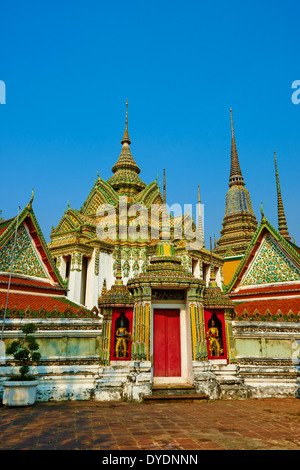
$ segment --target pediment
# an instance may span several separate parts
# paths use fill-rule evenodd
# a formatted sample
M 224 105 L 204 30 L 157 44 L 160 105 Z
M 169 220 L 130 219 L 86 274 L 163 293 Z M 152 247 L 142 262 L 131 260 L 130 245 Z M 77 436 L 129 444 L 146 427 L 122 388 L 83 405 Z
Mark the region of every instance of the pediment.
M 279 243 L 273 238 L 271 234 L 266 234 L 260 246 L 250 264 L 248 268 L 244 274 L 240 284 L 242 286 L 258 285 L 292 281 L 300 281 L 300 269 L 292 259 L 288 255 Z

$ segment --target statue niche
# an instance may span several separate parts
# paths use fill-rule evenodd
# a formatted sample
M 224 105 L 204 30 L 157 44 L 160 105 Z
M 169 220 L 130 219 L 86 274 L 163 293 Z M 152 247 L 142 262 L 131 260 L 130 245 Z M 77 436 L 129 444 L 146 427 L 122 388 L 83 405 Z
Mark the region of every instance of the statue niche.
M 206 334 L 206 338 L 208 341 L 208 349 L 209 357 L 213 358 L 217 358 L 224 355 L 223 339 L 222 326 L 222 321 L 220 320 L 215 312 L 213 312 L 210 319 L 208 321 L 208 329 Z
M 131 339 L 130 328 L 130 324 L 129 320 L 123 310 L 117 318 L 116 317 L 115 326 L 114 351 L 115 358 L 129 358 L 129 342 Z

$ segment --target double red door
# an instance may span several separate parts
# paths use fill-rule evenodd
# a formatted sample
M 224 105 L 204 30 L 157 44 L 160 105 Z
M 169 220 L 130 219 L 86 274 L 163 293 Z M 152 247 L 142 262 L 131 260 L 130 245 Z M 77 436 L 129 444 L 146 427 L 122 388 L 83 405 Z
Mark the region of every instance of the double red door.
M 154 309 L 154 377 L 181 377 L 181 359 L 180 336 L 180 309 Z

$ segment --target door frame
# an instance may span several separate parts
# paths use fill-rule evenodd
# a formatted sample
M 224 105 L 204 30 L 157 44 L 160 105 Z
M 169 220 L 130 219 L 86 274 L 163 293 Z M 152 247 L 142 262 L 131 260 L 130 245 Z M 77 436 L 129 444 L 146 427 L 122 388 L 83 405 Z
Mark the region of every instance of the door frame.
M 178 383 L 185 383 L 189 384 L 193 382 L 192 375 L 191 347 L 190 343 L 189 326 L 189 320 L 185 303 L 172 303 L 168 302 L 164 303 L 152 302 L 151 305 L 151 358 L 152 366 L 151 368 L 153 380 L 155 384 Z M 154 362 L 153 364 L 154 357 L 154 309 L 175 309 L 180 311 L 180 337 L 181 359 L 181 377 L 154 377 Z

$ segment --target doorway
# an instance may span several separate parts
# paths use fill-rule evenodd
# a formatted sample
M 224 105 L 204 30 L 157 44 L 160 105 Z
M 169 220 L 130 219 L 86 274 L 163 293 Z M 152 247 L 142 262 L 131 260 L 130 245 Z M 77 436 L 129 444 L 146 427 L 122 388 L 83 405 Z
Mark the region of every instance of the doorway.
M 180 309 L 154 309 L 154 334 L 153 343 L 154 349 L 153 353 L 154 377 L 181 377 L 181 353 L 180 330 Z

